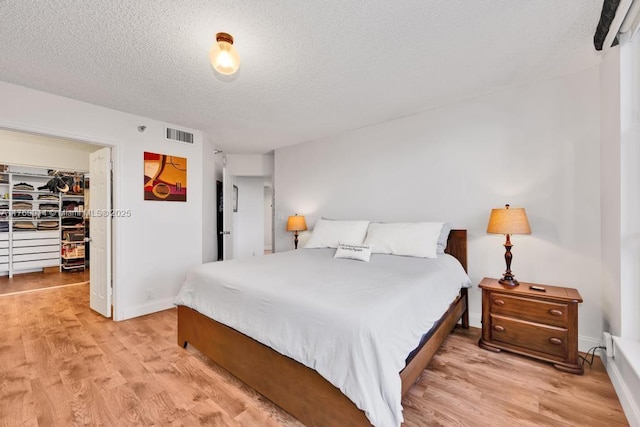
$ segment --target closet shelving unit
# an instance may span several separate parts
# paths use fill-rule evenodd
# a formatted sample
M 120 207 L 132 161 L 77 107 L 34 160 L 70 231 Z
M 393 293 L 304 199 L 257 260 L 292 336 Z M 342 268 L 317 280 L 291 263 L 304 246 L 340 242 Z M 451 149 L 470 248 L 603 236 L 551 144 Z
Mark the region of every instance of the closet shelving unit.
M 62 247 L 61 252 L 61 267 L 62 271 L 81 270 L 85 268 L 85 245 L 84 238 L 85 234 L 84 215 L 84 194 L 75 194 L 65 193 L 61 198 L 63 218 L 73 218 L 79 223 L 76 225 L 66 225 L 61 219 L 61 243 Z M 70 203 L 76 205 L 75 210 L 69 210 L 65 209 Z
M 34 271 L 44 268 L 60 266 L 60 240 L 59 236 L 60 216 L 60 199 L 58 194 L 54 194 L 47 190 L 38 190 L 37 188 L 44 185 L 51 179 L 46 170 L 39 170 L 32 168 L 21 168 L 22 170 L 12 171 L 10 166 L 9 173 L 9 186 L 8 195 L 11 210 L 9 232 L 9 274 L 10 278 L 15 273 Z M 21 183 L 31 185 L 33 190 L 14 188 Z M 58 209 L 44 210 L 40 205 L 56 205 Z M 49 224 L 55 222 L 55 226 L 45 229 L 41 229 L 42 224 Z M 39 196 L 52 195 L 58 199 L 39 199 Z M 23 202 L 30 204 L 29 208 L 19 206 Z M 31 198 L 18 198 L 18 193 Z M 30 228 L 23 228 L 27 224 Z
M 9 260 L 10 259 L 9 252 L 9 235 L 11 227 L 10 210 L 10 202 L 9 197 L 10 189 L 9 174 L 3 171 L 0 174 L 0 274 L 8 273 L 10 269 Z
M 16 273 L 37 271 L 44 268 L 57 267 L 58 271 L 76 270 L 85 266 L 84 257 L 84 240 L 68 242 L 62 239 L 65 229 L 71 229 L 63 225 L 63 218 L 74 216 L 81 218 L 78 226 L 72 227 L 84 234 L 83 208 L 72 211 L 63 210 L 64 200 L 74 200 L 79 208 L 85 202 L 82 194 L 68 196 L 64 193 L 53 193 L 48 190 L 37 190 L 52 178 L 46 169 L 8 166 L 8 171 L 0 172 L 0 274 L 8 274 L 10 278 Z M 14 188 L 19 183 L 29 184 L 33 189 Z M 21 207 L 20 202 L 29 203 Z M 74 261 L 72 257 L 78 257 L 79 261 Z M 43 199 L 44 195 L 49 196 Z

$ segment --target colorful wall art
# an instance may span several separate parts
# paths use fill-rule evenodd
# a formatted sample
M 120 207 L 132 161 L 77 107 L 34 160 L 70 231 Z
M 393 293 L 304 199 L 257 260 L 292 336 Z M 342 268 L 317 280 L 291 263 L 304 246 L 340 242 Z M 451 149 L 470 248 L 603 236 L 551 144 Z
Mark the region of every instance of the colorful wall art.
M 144 152 L 144 200 L 173 201 L 178 201 L 185 202 L 187 199 L 187 158 L 148 152 Z

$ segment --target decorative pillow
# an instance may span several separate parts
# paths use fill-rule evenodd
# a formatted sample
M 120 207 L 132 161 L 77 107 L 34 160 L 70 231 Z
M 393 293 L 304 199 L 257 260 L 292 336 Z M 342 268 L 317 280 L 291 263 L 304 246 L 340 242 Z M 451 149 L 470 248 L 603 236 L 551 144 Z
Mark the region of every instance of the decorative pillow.
M 440 254 L 444 254 L 447 244 L 449 234 L 452 228 L 451 224 L 449 223 L 444 223 L 442 227 L 440 235 L 438 239 L 437 248 L 437 253 Z
M 359 245 L 362 244 L 367 232 L 369 221 L 352 221 L 330 220 L 319 219 L 316 223 L 310 238 L 304 248 L 337 248 L 340 243 Z
M 367 236 L 364 245 L 373 245 L 373 253 L 378 253 L 428 258 L 437 258 L 437 247 L 443 224 L 442 222 L 422 222 L 418 223 L 370 223 Z
M 333 258 L 352 259 L 366 262 L 370 261 L 372 250 L 372 245 L 356 245 L 346 244 L 340 243 Z

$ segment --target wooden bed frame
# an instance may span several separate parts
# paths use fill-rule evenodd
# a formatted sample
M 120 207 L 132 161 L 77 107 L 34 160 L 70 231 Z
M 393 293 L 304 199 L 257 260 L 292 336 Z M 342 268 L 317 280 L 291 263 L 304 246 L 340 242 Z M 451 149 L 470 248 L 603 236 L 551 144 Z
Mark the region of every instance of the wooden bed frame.
M 371 425 L 363 412 L 337 388 L 313 370 L 233 329 L 209 318 L 186 306 L 178 306 L 178 344 L 186 348 L 189 343 L 209 358 L 308 426 L 367 426 Z M 400 373 L 402 381 L 402 396 L 408 391 L 460 319 L 464 328 L 469 328 L 467 288 L 463 288 L 448 310 L 430 331 L 430 337 Z M 449 236 L 446 252 L 457 258 L 467 271 L 466 230 L 452 230 Z

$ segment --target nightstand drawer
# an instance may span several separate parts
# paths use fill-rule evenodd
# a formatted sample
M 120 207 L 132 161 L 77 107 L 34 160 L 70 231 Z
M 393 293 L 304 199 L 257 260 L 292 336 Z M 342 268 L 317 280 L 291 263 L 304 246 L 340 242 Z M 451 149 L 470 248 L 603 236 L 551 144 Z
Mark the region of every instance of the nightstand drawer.
M 567 329 L 543 325 L 490 314 L 491 323 L 490 340 L 496 341 L 555 356 L 563 359 L 567 357 L 567 340 L 568 338 Z
M 515 296 L 495 292 L 491 294 L 490 307 L 490 313 L 497 314 L 513 317 L 520 319 L 561 327 L 567 327 L 568 319 L 568 304 L 550 302 L 546 301 Z

